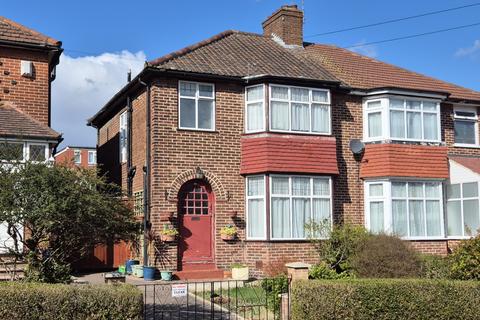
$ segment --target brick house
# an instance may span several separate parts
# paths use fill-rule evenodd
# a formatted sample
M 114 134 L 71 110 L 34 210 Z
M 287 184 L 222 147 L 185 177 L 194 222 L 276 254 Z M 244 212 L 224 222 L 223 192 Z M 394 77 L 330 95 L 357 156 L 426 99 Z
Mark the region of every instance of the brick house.
M 284 260 L 316 261 L 304 227 L 307 221 L 360 224 L 375 232 L 388 232 L 398 234 L 420 251 L 446 254 L 453 243 L 474 234 L 479 225 L 480 148 L 477 111 L 480 104 L 480 93 L 378 61 L 334 46 L 303 42 L 303 13 L 295 6 L 283 6 L 263 22 L 264 35 L 235 31 L 226 31 L 201 42 L 147 63 L 143 71 L 123 88 L 88 122 L 98 130 L 98 161 L 111 180 L 121 184 L 136 201 L 139 215 L 144 215 L 147 227 L 158 233 L 167 225 L 177 228 L 180 234 L 176 242 L 162 244 L 157 255 L 150 252 L 149 259 L 159 267 L 177 270 L 180 277 L 194 277 L 192 270 L 208 270 L 210 276 L 236 262 L 247 263 L 256 275 L 261 274 L 272 264 Z M 236 241 L 221 241 L 220 229 L 227 225 L 237 225 L 238 235 Z
M 55 69 L 63 50 L 60 42 L 10 20 L 0 16 L 0 161 L 48 161 L 53 154 L 56 147 L 61 140 L 61 135 L 51 128 L 51 84 L 55 77 Z M 5 230 L 3 223 L 0 227 L 0 243 L 8 242 L 9 237 Z
M 96 149 L 97 148 L 93 147 L 69 146 L 68 145 L 54 154 L 55 163 L 60 164 L 71 166 L 76 166 L 84 168 L 95 168 L 97 161 Z

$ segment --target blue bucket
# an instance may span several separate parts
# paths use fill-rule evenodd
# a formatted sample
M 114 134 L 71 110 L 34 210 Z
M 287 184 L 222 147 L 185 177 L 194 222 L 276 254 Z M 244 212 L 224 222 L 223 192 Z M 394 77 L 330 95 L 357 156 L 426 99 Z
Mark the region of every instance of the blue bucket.
M 144 280 L 150 281 L 155 280 L 155 271 L 156 271 L 155 267 L 148 266 L 144 266 L 143 269 L 143 276 Z
M 126 269 L 126 273 L 129 274 L 133 273 L 132 272 L 132 265 L 136 265 L 140 263 L 139 262 L 138 260 L 130 259 L 126 261 L 125 265 Z

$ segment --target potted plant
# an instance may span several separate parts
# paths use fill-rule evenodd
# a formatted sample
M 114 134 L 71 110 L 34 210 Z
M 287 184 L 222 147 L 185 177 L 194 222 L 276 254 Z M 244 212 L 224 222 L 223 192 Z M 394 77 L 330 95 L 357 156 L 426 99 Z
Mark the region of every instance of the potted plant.
M 235 226 L 231 225 L 227 225 L 227 226 L 222 227 L 220 231 L 221 239 L 225 241 L 231 241 L 235 239 L 237 235 L 237 229 Z
M 176 236 L 178 235 L 178 231 L 170 225 L 171 226 L 164 225 L 164 227 L 162 231 L 160 233 L 160 237 L 162 241 L 167 242 L 171 242 L 175 241 Z
M 232 279 L 235 280 L 248 280 L 249 278 L 249 270 L 248 266 L 245 265 L 240 263 L 235 263 L 231 265 L 232 273 Z
M 160 273 L 161 275 L 161 279 L 165 281 L 171 281 L 172 279 L 173 272 L 169 270 L 161 270 Z
M 143 272 L 143 276 L 144 280 L 151 281 L 155 280 L 155 273 L 156 269 L 155 267 L 150 265 L 150 258 L 147 263 L 146 265 L 144 260 Z M 148 249 L 149 254 L 153 252 L 155 253 L 155 247 L 156 237 L 155 232 L 151 229 L 147 232 L 146 237 L 146 241 L 148 241 Z

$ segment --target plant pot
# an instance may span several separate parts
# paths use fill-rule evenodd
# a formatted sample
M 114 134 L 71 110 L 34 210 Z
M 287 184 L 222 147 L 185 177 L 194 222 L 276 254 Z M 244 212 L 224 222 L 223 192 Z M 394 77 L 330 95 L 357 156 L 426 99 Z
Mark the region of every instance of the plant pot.
M 160 273 L 161 275 L 161 279 L 165 281 L 171 281 L 172 279 L 172 273 L 173 275 L 172 271 L 162 271 Z
M 165 235 L 161 234 L 161 240 L 164 242 L 174 242 L 176 237 L 175 235 Z
M 118 270 L 118 271 L 120 274 L 124 274 L 126 273 L 125 266 L 126 265 L 119 265 Z
M 232 268 L 232 279 L 235 280 L 248 280 L 249 278 L 249 268 L 247 267 L 240 267 L 236 268 Z
M 143 268 L 143 272 L 144 280 L 151 281 L 155 280 L 155 271 L 156 271 L 155 267 L 149 266 L 144 266 Z
M 132 272 L 132 265 L 138 265 L 139 263 L 139 261 L 138 260 L 130 259 L 126 261 L 125 266 L 125 270 L 127 274 L 131 274 Z
M 143 266 L 139 265 L 134 266 L 137 268 L 135 268 L 136 274 L 135 273 L 136 277 L 141 278 L 143 278 Z
M 236 234 L 230 235 L 225 234 L 221 234 L 221 239 L 225 241 L 231 241 L 235 240 L 236 236 Z

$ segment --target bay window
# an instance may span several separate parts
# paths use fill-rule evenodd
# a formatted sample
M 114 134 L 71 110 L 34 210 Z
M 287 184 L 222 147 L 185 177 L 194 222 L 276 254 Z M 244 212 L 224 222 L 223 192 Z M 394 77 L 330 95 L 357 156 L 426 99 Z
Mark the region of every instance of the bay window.
M 179 127 L 182 129 L 189 129 L 209 131 L 213 131 L 215 128 L 215 103 L 214 84 L 180 81 L 179 81 Z
M 442 186 L 440 182 L 398 181 L 385 180 L 385 181 L 366 182 L 366 224 L 368 229 L 375 233 L 387 233 L 394 234 L 401 237 L 410 239 L 439 238 L 444 236 L 444 231 L 442 193 Z
M 438 101 L 425 99 L 403 98 L 390 96 L 366 100 L 364 104 L 364 139 L 367 141 L 373 141 L 387 139 L 405 141 L 419 141 L 440 142 L 440 105 Z
M 49 157 L 49 149 L 47 143 L 33 142 L 29 142 L 10 140 L 6 140 L 4 141 L 0 141 L 0 162 L 12 162 L 16 161 L 20 162 L 27 161 L 42 162 L 46 161 Z
M 479 191 L 478 182 L 470 182 L 466 183 L 451 184 L 447 186 L 447 235 L 450 237 L 467 237 L 477 235 L 480 224 Z
M 455 107 L 454 112 L 454 137 L 456 145 L 478 145 L 478 119 L 477 112 L 476 108 L 465 108 Z
M 247 238 L 252 239 L 266 239 L 266 225 L 265 190 L 265 176 L 253 176 L 246 179 L 247 185 L 247 199 L 246 203 L 247 213 Z

